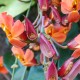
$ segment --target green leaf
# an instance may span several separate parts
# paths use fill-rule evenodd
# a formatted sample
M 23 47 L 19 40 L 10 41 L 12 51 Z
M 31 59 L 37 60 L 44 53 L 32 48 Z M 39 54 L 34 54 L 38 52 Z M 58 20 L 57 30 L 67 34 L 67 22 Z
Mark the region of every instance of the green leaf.
M 31 67 L 28 78 L 27 80 L 45 80 L 45 78 L 43 68 L 42 66 L 33 66 L 35 67 Z
M 20 0 L 0 0 L 0 6 L 1 4 L 0 9 L 0 13 L 5 12 L 6 12 L 14 17 L 25 11 L 29 8 L 30 4 L 30 2 L 27 3 L 19 1 Z M 35 3 L 34 0 L 32 0 L 32 5 L 36 4 Z
M 5 53 L 3 58 L 4 60 L 4 65 L 8 70 L 11 74 L 12 72 L 12 68 L 11 67 L 14 63 L 15 62 L 15 58 L 12 54 L 11 52 L 6 52 L 8 53 Z

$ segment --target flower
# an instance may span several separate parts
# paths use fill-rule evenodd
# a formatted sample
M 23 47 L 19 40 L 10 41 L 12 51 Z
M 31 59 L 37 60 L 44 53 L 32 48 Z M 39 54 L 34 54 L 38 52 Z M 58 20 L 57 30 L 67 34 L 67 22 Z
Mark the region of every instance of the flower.
M 62 0 L 61 3 L 61 10 L 64 14 L 68 14 L 68 21 L 71 22 L 75 22 L 79 21 L 80 17 L 78 10 L 79 11 L 80 10 L 79 6 L 80 4 L 80 0 L 70 0 L 72 1 L 66 0 Z
M 47 11 L 49 6 L 49 0 L 38 0 L 39 5 L 41 10 L 43 11 Z
M 71 25 L 70 23 L 68 28 L 67 26 L 65 27 L 59 24 L 55 24 L 54 26 L 54 24 L 50 24 L 49 26 L 45 28 L 45 33 L 49 35 L 53 38 L 59 43 L 63 43 L 66 39 L 68 31 L 69 32 Z
M 55 55 L 55 51 L 51 44 L 45 37 L 41 32 L 40 37 L 40 47 L 41 51 L 43 54 L 44 55 L 49 58 L 53 57 Z
M 22 50 L 24 49 L 18 48 L 13 46 L 12 49 L 13 54 L 17 57 L 24 66 L 32 66 L 36 65 L 37 62 L 36 61 L 34 57 L 34 53 L 29 49 L 28 49 L 25 51 Z
M 6 68 L 4 67 L 3 60 L 3 56 L 0 56 L 0 73 L 5 74 L 9 73 L 8 72 Z
M 54 61 L 50 62 L 46 65 L 44 65 L 44 71 L 46 79 L 47 80 L 58 80 L 58 76 L 57 69 L 54 62 L 52 62 Z
M 24 26 L 22 22 L 19 20 L 15 21 L 14 23 L 13 18 L 11 15 L 7 15 L 7 13 L 5 12 L 1 14 L 0 15 L 0 26 L 6 34 L 7 38 L 8 38 L 10 43 L 15 46 L 20 47 L 24 47 L 26 45 L 25 41 L 24 41 L 19 37 L 22 33 L 23 35 L 24 30 Z
M 28 38 L 33 41 L 34 40 L 37 38 L 37 34 L 34 28 L 34 27 L 30 21 L 26 18 L 25 19 L 25 25 L 26 33 Z
M 79 33 L 76 37 L 67 44 L 70 49 L 76 49 L 80 48 L 80 35 Z

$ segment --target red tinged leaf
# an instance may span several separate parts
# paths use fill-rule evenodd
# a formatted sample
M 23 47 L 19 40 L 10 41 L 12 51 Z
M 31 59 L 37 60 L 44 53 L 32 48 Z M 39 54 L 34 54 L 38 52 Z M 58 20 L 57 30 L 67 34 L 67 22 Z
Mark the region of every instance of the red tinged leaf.
M 41 32 L 40 37 L 40 47 L 41 51 L 43 54 L 45 56 L 49 58 L 53 57 L 55 55 L 55 51 L 50 43 Z
M 30 21 L 26 18 L 25 19 L 25 25 L 26 33 L 28 38 L 33 41 L 34 40 L 37 38 L 37 34 L 34 28 L 34 27 Z

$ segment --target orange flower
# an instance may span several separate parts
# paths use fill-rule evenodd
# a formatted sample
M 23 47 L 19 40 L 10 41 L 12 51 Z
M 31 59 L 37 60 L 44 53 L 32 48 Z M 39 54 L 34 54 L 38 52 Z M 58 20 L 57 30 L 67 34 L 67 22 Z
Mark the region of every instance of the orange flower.
M 32 66 L 36 65 L 36 61 L 34 57 L 34 53 L 29 49 L 28 49 L 24 52 L 21 48 L 17 48 L 13 46 L 12 49 L 13 54 L 17 57 L 24 66 Z
M 8 16 L 6 12 L 5 12 L 1 14 L 0 15 L 0 26 L 6 34 L 7 38 L 8 38 L 10 43 L 15 46 L 19 47 L 23 47 L 27 44 L 19 37 L 24 31 L 24 27 L 23 23 L 19 20 L 18 19 L 15 23 L 13 20 L 13 17 L 9 15 Z
M 61 5 L 61 11 L 65 14 L 69 14 L 68 17 L 68 21 L 71 22 L 75 22 L 79 21 L 80 17 L 79 12 L 78 12 L 80 9 L 80 0 L 62 0 Z
M 9 73 L 8 72 L 6 68 L 4 67 L 3 62 L 3 58 L 4 57 L 0 56 L 0 73 L 5 74 Z
M 50 24 L 49 26 L 45 28 L 45 33 L 49 35 L 55 39 L 58 43 L 62 43 L 66 40 L 67 34 L 69 31 L 71 26 L 70 24 L 68 28 L 67 26 L 65 27 L 64 27 L 60 25 L 56 25 Z

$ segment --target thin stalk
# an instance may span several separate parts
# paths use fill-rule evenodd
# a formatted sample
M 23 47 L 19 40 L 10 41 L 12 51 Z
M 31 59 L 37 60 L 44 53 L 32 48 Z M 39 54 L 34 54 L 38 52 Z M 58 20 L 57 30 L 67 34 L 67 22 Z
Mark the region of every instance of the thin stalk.
M 67 44 L 66 46 L 64 46 L 58 43 L 51 37 L 51 40 L 58 46 L 63 49 L 67 49 L 68 48 Z
M 60 57 L 59 53 L 54 44 L 52 40 L 50 38 L 50 41 L 56 53 L 57 57 Z
M 24 76 L 20 79 L 23 80 L 24 80 L 25 75 L 27 67 L 25 67 Z
M 30 0 L 30 5 L 28 10 L 27 11 L 26 17 L 28 17 L 30 10 L 32 4 L 32 0 Z
M 12 76 L 11 80 L 15 80 L 14 79 L 15 67 L 14 67 L 12 72 Z M 17 64 L 17 59 L 16 57 L 14 65 L 15 64 Z

